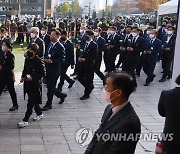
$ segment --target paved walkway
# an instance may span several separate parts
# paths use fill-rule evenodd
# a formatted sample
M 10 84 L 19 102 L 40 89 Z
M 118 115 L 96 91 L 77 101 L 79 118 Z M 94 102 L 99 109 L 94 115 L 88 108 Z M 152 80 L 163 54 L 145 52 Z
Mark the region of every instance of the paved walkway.
M 86 147 L 81 148 L 77 143 L 75 139 L 75 135 L 78 129 L 85 127 L 90 127 L 95 131 L 98 127 L 104 109 L 107 105 L 107 103 L 103 101 L 100 94 L 103 88 L 102 83 L 99 78 L 95 77 L 95 89 L 94 89 L 90 99 L 85 101 L 80 101 L 79 99 L 82 95 L 84 90 L 80 84 L 77 81 L 72 89 L 66 88 L 68 84 L 65 84 L 63 91 L 67 93 L 68 96 L 64 104 L 60 105 L 58 103 L 58 99 L 54 97 L 53 105 L 53 109 L 44 113 L 45 118 L 39 122 L 33 122 L 31 117 L 29 122 L 29 126 L 22 129 L 18 129 L 16 124 L 24 117 L 27 102 L 23 100 L 22 85 L 17 85 L 16 88 L 18 97 L 19 105 L 19 110 L 14 112 L 8 112 L 8 109 L 12 106 L 11 101 L 8 93 L 4 93 L 0 98 L 0 154 L 83 154 Z M 170 88 L 170 82 L 160 83 L 158 81 L 161 75 L 160 72 L 160 66 L 157 66 L 156 72 L 157 76 L 154 83 L 149 87 L 144 87 L 145 76 L 142 72 L 141 78 L 137 78 L 138 84 L 138 88 L 136 92 L 130 98 L 133 105 L 136 111 L 140 118 L 142 125 L 142 133 L 146 133 L 157 132 L 161 133 L 163 129 L 164 119 L 160 117 L 157 111 L 157 106 L 159 97 L 162 90 Z M 156 141 L 151 142 L 142 140 L 140 140 L 137 146 L 136 154 L 153 154 L 155 149 L 155 145 Z M 44 86 L 43 93 L 43 106 L 46 101 L 46 89 Z M 17 73 L 17 82 L 19 77 L 19 73 Z

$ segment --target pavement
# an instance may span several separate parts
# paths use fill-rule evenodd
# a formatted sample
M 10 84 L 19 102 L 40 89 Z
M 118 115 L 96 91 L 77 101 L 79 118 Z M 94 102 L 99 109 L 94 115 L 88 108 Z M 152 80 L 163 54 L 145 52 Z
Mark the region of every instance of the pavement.
M 66 82 L 62 90 L 68 94 L 64 104 L 58 105 L 59 99 L 54 97 L 53 105 L 53 109 L 43 113 L 45 118 L 38 122 L 33 122 L 34 112 L 28 123 L 30 124 L 26 128 L 20 129 L 17 127 L 17 123 L 23 119 L 26 110 L 27 100 L 23 99 L 23 91 L 22 85 L 17 85 L 20 77 L 20 73 L 16 73 L 16 89 L 18 97 L 19 106 L 19 110 L 14 112 L 9 112 L 8 110 L 12 105 L 9 93 L 5 92 L 0 98 L 0 154 L 83 154 L 87 146 L 83 147 L 80 147 L 76 140 L 76 132 L 81 128 L 90 128 L 94 131 L 98 128 L 104 109 L 108 104 L 101 97 L 101 93 L 103 86 L 101 81 L 96 75 L 94 80 L 95 88 L 92 93 L 90 99 L 83 101 L 79 99 L 83 94 L 84 89 L 78 81 L 74 85 L 71 89 L 67 88 L 68 84 Z M 164 118 L 160 117 L 157 110 L 158 101 L 161 91 L 170 88 L 170 81 L 163 83 L 159 83 L 158 81 L 161 77 L 161 67 L 158 62 L 155 72 L 157 76 L 152 84 L 148 87 L 143 87 L 146 76 L 142 71 L 141 77 L 137 78 L 138 86 L 137 90 L 130 98 L 131 102 L 141 121 L 141 125 L 142 133 L 161 133 L 164 126 Z M 138 143 L 135 154 L 154 154 L 156 141 L 149 141 L 141 139 Z M 43 106 L 46 102 L 46 88 L 44 85 L 43 92 Z M 68 73 L 72 72 L 70 69 Z

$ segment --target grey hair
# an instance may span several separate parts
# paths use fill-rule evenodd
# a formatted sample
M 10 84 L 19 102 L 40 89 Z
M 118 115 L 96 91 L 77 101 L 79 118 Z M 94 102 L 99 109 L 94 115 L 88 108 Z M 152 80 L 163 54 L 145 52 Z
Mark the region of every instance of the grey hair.
M 32 32 L 33 31 L 37 32 L 39 35 L 39 28 L 37 27 L 32 27 L 30 31 Z

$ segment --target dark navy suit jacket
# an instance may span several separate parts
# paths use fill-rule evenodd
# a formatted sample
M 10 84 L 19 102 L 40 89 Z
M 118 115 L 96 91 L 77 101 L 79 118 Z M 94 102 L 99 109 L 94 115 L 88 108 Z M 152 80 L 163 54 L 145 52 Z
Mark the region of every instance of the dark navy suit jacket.
M 60 76 L 61 74 L 61 66 L 65 59 L 65 49 L 61 43 L 59 42 L 57 42 L 52 48 L 52 43 L 50 43 L 48 49 L 45 54 L 44 57 L 46 59 L 51 59 L 53 63 L 51 64 L 46 64 L 46 76 L 49 77 L 55 77 L 55 78 Z
M 145 54 L 144 58 L 145 58 L 146 61 L 153 62 L 157 62 L 159 52 L 160 54 L 162 50 L 162 41 L 156 38 L 153 43 L 151 43 L 151 39 L 147 39 L 145 43 L 145 51 L 151 51 L 151 54 Z

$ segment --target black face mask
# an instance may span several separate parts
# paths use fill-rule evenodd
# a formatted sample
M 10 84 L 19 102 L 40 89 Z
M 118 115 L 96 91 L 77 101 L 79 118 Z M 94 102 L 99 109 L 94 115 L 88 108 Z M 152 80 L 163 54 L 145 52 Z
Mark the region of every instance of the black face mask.
M 66 41 L 66 38 L 61 38 L 62 41 Z
M 27 51 L 27 57 L 31 58 L 32 56 L 33 58 L 33 53 L 29 51 Z
M 89 38 L 86 34 L 85 38 L 87 42 L 89 39 Z

